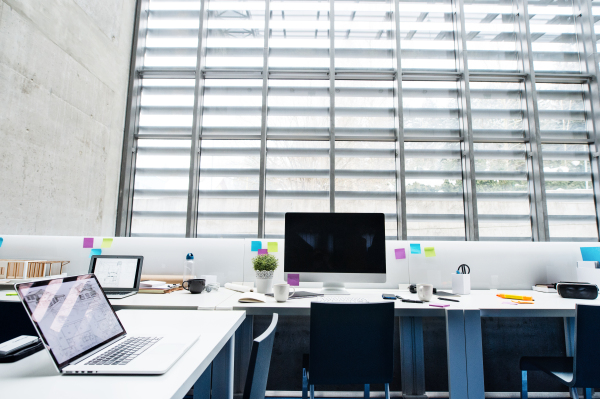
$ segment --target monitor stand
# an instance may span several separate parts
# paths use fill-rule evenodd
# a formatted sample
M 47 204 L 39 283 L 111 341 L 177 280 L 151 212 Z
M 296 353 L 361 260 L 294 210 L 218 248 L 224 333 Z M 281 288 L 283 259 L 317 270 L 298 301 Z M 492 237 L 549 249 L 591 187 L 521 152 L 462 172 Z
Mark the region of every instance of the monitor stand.
M 350 292 L 345 289 L 345 284 L 343 283 L 327 282 L 323 282 L 323 287 L 320 293 L 326 295 L 350 295 Z

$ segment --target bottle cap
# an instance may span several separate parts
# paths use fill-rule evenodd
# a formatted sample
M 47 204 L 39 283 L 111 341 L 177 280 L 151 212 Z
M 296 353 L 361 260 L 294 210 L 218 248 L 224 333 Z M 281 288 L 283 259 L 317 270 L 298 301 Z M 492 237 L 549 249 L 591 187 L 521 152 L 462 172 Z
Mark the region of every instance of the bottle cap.
M 192 260 L 194 259 L 194 255 L 192 253 L 188 253 L 186 256 L 186 260 Z

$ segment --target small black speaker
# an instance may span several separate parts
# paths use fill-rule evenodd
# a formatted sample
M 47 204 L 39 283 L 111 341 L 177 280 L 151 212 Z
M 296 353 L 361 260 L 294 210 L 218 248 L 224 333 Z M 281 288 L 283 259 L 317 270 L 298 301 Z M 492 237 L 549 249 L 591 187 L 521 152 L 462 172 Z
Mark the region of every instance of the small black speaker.
M 557 285 L 557 291 L 560 296 L 564 298 L 583 299 L 595 300 L 598 296 L 598 286 L 594 284 L 587 283 L 573 282 L 558 282 Z

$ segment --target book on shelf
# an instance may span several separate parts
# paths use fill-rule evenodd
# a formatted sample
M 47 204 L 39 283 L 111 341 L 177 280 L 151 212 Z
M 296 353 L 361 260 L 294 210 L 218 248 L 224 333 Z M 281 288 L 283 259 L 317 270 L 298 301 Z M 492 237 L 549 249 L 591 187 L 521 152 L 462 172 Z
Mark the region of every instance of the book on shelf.
M 556 284 L 537 284 L 533 286 L 532 287 L 533 290 L 539 292 L 551 293 L 555 293 L 557 292 L 556 288 Z
M 260 294 L 252 292 L 246 292 L 242 294 L 242 295 L 238 300 L 238 302 L 243 303 L 262 303 L 266 302 L 265 298 L 266 299 L 264 294 Z
M 182 286 L 176 285 L 162 285 L 164 286 L 148 287 L 140 287 L 138 293 L 151 294 L 167 294 L 176 291 L 183 290 Z

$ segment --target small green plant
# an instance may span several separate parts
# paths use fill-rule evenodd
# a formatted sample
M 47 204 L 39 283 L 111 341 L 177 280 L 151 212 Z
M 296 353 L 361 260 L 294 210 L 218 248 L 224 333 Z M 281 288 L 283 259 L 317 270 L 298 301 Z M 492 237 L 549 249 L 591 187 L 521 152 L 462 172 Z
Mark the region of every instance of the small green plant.
M 255 271 L 274 271 L 278 266 L 278 260 L 274 255 L 266 254 L 264 255 L 260 255 L 252 259 L 253 267 Z

